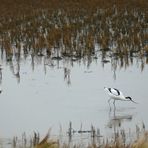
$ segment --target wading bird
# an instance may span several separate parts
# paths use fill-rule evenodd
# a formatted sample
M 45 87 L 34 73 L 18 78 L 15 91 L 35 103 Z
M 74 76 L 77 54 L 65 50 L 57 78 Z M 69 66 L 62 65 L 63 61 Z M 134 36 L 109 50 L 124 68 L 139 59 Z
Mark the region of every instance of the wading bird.
M 134 101 L 133 101 L 131 97 L 127 96 L 127 97 L 124 96 L 122 92 L 115 88 L 110 88 L 104 87 L 105 92 L 109 95 L 110 99 L 109 98 L 108 103 L 110 103 L 110 100 L 113 99 L 114 100 L 113 103 L 115 106 L 115 102 L 116 100 L 127 101 L 131 101 L 135 103 L 138 103 Z

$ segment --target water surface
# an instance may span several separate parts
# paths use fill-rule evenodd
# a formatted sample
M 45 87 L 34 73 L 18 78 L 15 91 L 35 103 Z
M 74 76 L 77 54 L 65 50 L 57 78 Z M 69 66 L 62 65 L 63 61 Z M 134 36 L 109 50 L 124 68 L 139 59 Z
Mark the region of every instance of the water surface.
M 128 64 L 130 65 L 121 67 L 120 62 L 117 62 L 115 66 L 112 61 L 106 63 L 102 63 L 100 58 L 92 60 L 90 66 L 86 60 L 76 61 L 66 61 L 65 59 L 59 60 L 54 60 L 46 59 L 46 57 L 35 57 L 33 61 L 30 55 L 24 60 L 23 56 L 18 63 L 15 58 L 10 62 L 1 61 L 1 84 L 2 92 L 0 95 L 0 116 L 1 120 L 0 125 L 0 138 L 11 138 L 14 136 L 20 136 L 25 131 L 27 135 L 31 135 L 35 131 L 39 132 L 41 135 L 45 135 L 50 127 L 51 129 L 51 135 L 59 135 L 61 129 L 64 135 L 68 130 L 69 123 L 71 120 L 73 129 L 77 131 L 80 130 L 90 130 L 92 124 L 95 128 L 99 128 L 102 136 L 110 136 L 117 130 L 124 129 L 128 134 L 129 130 L 134 132 L 136 128 L 136 125 L 141 126 L 143 122 L 147 128 L 148 124 L 147 112 L 148 110 L 147 106 L 148 102 L 147 98 L 148 96 L 147 91 L 148 77 L 147 79 L 148 67 L 146 64 L 141 71 L 141 60 L 139 59 L 133 58 L 133 64 Z M 135 104 L 131 102 L 116 102 L 116 110 L 112 107 L 111 111 L 108 104 L 108 97 L 103 90 L 104 86 L 118 88 L 126 95 L 131 97 L 139 104 Z

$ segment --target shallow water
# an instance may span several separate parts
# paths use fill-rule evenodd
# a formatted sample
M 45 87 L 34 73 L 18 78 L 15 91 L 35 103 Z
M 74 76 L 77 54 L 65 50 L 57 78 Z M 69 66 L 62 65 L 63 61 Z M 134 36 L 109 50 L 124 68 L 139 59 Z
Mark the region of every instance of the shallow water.
M 58 135 L 62 129 L 62 133 L 66 133 L 68 131 L 69 123 L 71 120 L 73 129 L 77 131 L 80 130 L 90 130 L 92 124 L 96 128 L 100 128 L 101 135 L 106 136 L 111 136 L 117 130 L 123 129 L 127 132 L 136 130 L 136 125 L 141 126 L 143 122 L 147 129 L 148 123 L 148 119 L 147 115 L 148 107 L 147 108 L 148 101 L 147 97 L 148 97 L 147 87 L 148 81 L 148 67 L 146 64 L 141 72 L 141 61 L 133 58 L 133 64 L 121 67 L 117 64 L 114 68 L 111 62 L 103 64 L 99 58 L 94 60 L 88 67 L 87 61 L 82 61 L 70 62 L 63 59 L 59 61 L 46 59 L 43 57 L 35 57 L 33 64 L 31 57 L 29 55 L 25 60 L 22 56 L 19 65 L 15 59 L 11 62 L 5 62 L 1 59 L 1 68 L 2 66 L 1 75 L 2 76 L 1 83 L 2 92 L 0 95 L 0 138 L 11 138 L 14 136 L 20 136 L 24 131 L 28 135 L 32 135 L 33 131 L 37 131 L 44 136 L 51 127 L 51 135 Z M 112 104 L 112 109 L 110 110 L 108 102 L 108 97 L 103 90 L 104 86 L 118 88 L 127 96 L 131 96 L 139 104 L 135 104 L 131 102 L 116 102 L 116 110 Z

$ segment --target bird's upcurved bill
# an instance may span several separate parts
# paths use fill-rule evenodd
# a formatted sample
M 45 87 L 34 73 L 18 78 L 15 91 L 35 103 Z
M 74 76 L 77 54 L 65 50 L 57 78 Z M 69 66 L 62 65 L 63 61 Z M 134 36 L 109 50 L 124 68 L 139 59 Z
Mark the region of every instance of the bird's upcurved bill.
M 131 101 L 136 104 L 139 104 L 131 99 L 130 101 Z

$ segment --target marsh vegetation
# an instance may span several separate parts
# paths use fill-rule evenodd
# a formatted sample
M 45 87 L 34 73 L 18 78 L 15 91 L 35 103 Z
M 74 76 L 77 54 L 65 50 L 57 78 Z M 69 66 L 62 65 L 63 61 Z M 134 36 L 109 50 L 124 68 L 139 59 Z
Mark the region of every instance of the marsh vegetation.
M 148 55 L 148 49 L 147 44 L 148 40 L 147 31 L 147 4 L 146 0 L 138 1 L 139 0 L 131 1 L 124 1 L 120 0 L 116 3 L 113 1 L 93 0 L 91 1 L 87 0 L 76 1 L 78 0 L 62 1 L 58 0 L 54 1 L 49 1 L 45 0 L 36 2 L 32 0 L 28 1 L 23 0 L 19 1 L 7 0 L 9 1 L 2 1 L 0 8 L 0 42 L 2 53 L 5 52 L 7 60 L 9 62 L 14 54 L 20 55 L 21 53 L 42 56 L 47 55 L 53 59 L 57 59 L 59 60 L 65 57 L 69 57 L 71 60 L 75 60 L 86 57 L 88 59 L 96 57 L 95 44 L 99 45 L 99 50 L 103 51 L 103 59 L 106 52 L 110 51 L 112 56 L 123 58 L 124 57 L 140 56 L 140 57 Z
M 29 139 L 27 139 L 25 132 L 22 136 L 22 138 L 21 143 L 15 136 L 12 142 L 12 147 L 15 148 L 60 148 L 147 148 L 148 144 L 148 134 L 146 130 L 145 132 L 145 128 L 144 123 L 142 127 L 140 127 L 136 126 L 136 132 L 135 137 L 129 140 L 129 139 L 126 134 L 126 131 L 123 130 L 115 132 L 113 137 L 108 138 L 104 139 L 102 135 L 101 137 L 99 129 L 95 129 L 94 125 L 93 127 L 92 125 L 89 131 L 78 130 L 80 131 L 73 131 L 72 127 L 72 123 L 70 121 L 69 126 L 69 128 L 67 134 L 68 135 L 67 138 L 69 140 L 63 140 L 63 138 L 59 136 L 59 138 L 54 139 L 51 137 L 50 136 L 50 131 L 48 131 L 47 135 L 41 139 L 39 133 L 34 132 L 33 136 Z M 74 142 L 73 139 L 74 134 L 78 133 L 83 135 L 84 134 L 89 133 L 89 138 L 90 140 L 86 142 L 85 143 L 83 139 L 79 140 L 82 142 Z

